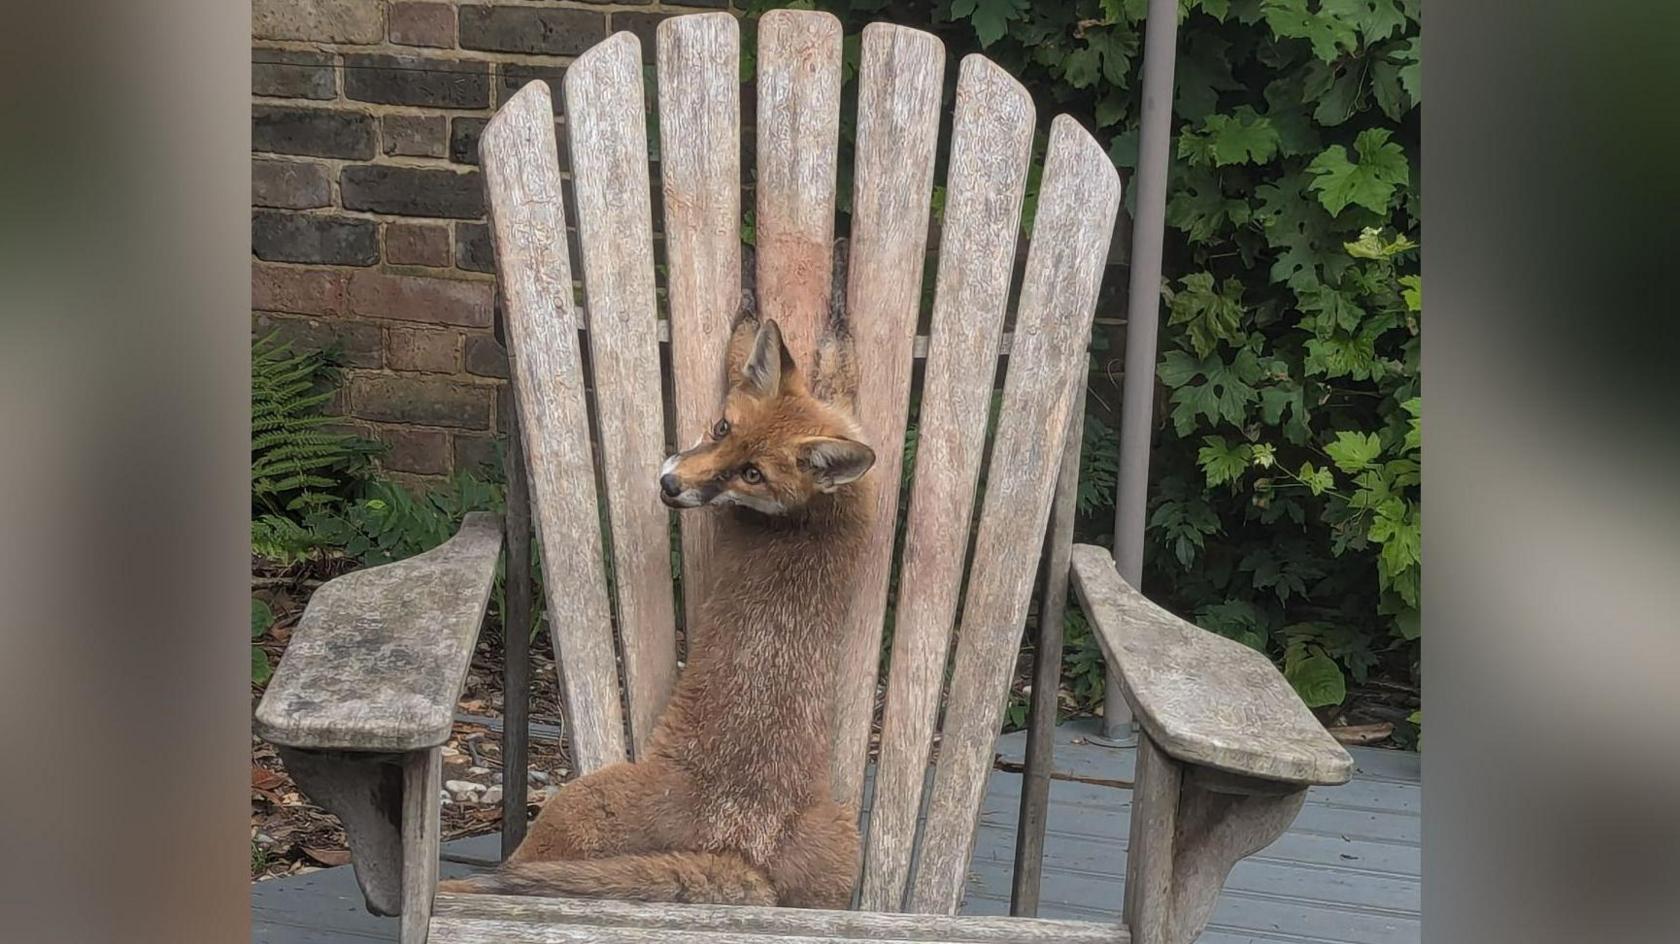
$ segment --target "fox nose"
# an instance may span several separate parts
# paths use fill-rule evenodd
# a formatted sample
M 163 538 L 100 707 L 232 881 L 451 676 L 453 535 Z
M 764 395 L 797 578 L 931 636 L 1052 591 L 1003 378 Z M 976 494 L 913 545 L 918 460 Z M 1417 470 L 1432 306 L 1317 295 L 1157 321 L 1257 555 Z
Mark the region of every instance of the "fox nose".
M 671 473 L 666 473 L 659 478 L 659 483 L 665 495 L 673 497 L 679 494 L 682 490 L 681 486 L 676 476 Z

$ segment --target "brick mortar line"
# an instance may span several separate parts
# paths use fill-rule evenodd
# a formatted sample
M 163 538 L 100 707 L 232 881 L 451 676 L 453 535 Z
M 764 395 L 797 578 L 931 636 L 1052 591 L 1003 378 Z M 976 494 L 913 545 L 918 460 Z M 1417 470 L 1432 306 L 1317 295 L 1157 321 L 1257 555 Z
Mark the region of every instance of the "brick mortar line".
M 490 118 L 499 106 L 464 108 L 451 106 L 407 105 L 340 98 L 336 99 L 312 99 L 252 94 L 252 106 L 266 106 L 304 108 L 325 112 L 351 114 L 365 114 L 382 118 L 393 114 L 405 117 L 429 117 L 438 116 L 454 118 Z M 557 122 L 563 123 L 561 116 L 556 116 Z
M 369 272 L 386 275 L 431 279 L 437 281 L 472 283 L 495 282 L 495 273 L 458 268 L 453 262 L 448 266 L 426 266 L 422 264 L 387 262 L 382 256 L 381 261 L 367 266 L 357 266 L 340 263 L 322 262 L 305 262 L 263 259 L 252 254 L 251 260 L 253 264 L 350 273 Z M 414 269 L 425 270 L 420 272 L 391 271 L 381 267 L 390 267 L 395 270 Z M 404 220 L 429 220 L 433 218 L 408 217 Z M 437 273 L 458 273 L 458 276 L 445 276 Z M 294 213 L 299 211 L 272 210 L 281 213 Z
M 342 68 L 381 69 L 432 73 L 461 74 L 452 70 L 367 66 L 346 66 L 341 59 L 346 55 L 395 55 L 436 59 L 451 62 L 515 65 L 551 68 L 570 66 L 579 54 L 560 54 L 488 51 L 453 47 L 432 47 L 408 46 L 382 41 L 377 44 L 361 45 L 292 40 L 262 40 L 253 38 L 252 52 L 257 53 L 266 50 L 290 52 L 314 52 L 339 56 L 335 62 L 318 64 L 252 61 L 256 64 L 303 69 L 314 68 Z

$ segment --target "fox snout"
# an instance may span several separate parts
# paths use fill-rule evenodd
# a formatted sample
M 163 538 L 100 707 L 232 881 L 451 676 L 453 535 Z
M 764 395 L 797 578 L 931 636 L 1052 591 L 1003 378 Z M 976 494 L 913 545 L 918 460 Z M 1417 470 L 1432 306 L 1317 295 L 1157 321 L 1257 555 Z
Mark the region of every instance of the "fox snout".
M 660 488 L 660 499 L 666 506 L 679 509 L 699 507 L 708 503 L 716 497 L 721 488 L 713 481 L 697 485 L 687 482 L 679 472 L 679 466 L 685 454 L 679 453 L 668 457 L 661 467 L 658 481 Z

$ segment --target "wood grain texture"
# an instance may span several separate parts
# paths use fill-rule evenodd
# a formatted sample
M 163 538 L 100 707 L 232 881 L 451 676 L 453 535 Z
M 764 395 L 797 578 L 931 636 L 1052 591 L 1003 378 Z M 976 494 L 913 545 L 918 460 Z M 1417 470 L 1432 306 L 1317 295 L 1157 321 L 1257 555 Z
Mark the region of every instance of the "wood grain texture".
M 830 298 L 841 74 L 841 27 L 838 19 L 826 12 L 771 10 L 758 23 L 756 225 L 757 275 L 761 316 L 777 320 L 786 343 L 800 365 L 808 371 Z
M 376 751 L 405 751 L 440 745 L 446 740 L 492 586 L 501 543 L 500 522 L 489 513 L 468 514 L 450 541 L 415 557 L 346 574 L 322 585 L 313 595 L 255 712 L 253 732 L 274 744 L 298 748 Z
M 1146 736 L 1139 738 L 1126 865 L 1123 910 L 1124 919 L 1137 941 L 1162 944 L 1170 932 L 1174 842 L 1182 777 L 1182 767 L 1165 754 Z
M 1237 861 L 1268 846 L 1289 827 L 1299 813 L 1306 796 L 1306 788 L 1295 784 L 1279 791 L 1277 782 L 1268 782 L 1253 791 L 1208 768 L 1188 768 L 1183 776 L 1173 839 L 1172 892 L 1168 907 L 1170 926 L 1161 944 L 1192 944 L 1208 924 L 1220 891 Z
M 1086 922 L 888 914 L 740 906 L 686 905 L 469 895 L 439 895 L 436 902 L 432 944 L 525 944 L 529 942 L 610 942 L 693 941 L 699 944 L 768 944 L 773 941 L 793 942 L 870 941 L 958 942 L 973 944 L 1058 942 L 1064 944 L 1128 944 L 1127 932 L 1115 925 Z
M 426 944 L 433 900 L 438 879 L 441 833 L 440 810 L 441 773 L 441 752 L 438 747 L 408 753 L 402 760 L 403 788 L 401 818 L 402 868 L 402 910 L 399 925 L 399 944 Z
M 881 640 L 895 537 L 902 457 L 919 301 L 925 260 L 944 61 L 943 43 L 929 33 L 876 22 L 864 28 L 861 46 L 851 235 L 846 297 L 858 379 L 855 401 L 865 440 L 875 450 L 876 508 L 867 550 L 857 578 L 840 663 L 833 762 L 835 798 L 855 806 L 860 802 L 875 703 Z
M 354 875 L 369 913 L 392 917 L 402 912 L 406 894 L 403 865 L 404 836 L 401 829 L 403 788 L 402 754 L 289 748 L 283 745 L 277 751 L 288 774 L 311 801 L 336 817 L 346 833 Z
M 741 175 L 739 27 L 733 14 L 707 13 L 664 19 L 657 28 L 657 62 L 664 226 L 667 254 L 667 286 L 677 442 L 679 449 L 699 439 L 714 421 L 724 392 L 724 350 L 741 291 Z M 707 580 L 706 567 L 714 560 L 711 548 L 713 522 L 710 515 L 690 515 L 680 518 L 686 626 L 695 627 Z
M 605 580 L 592 452 L 590 445 L 550 94 L 544 81 L 528 83 L 496 113 L 483 132 L 480 147 L 500 288 L 504 298 L 510 362 L 548 601 L 548 612 L 564 694 L 576 769 L 583 774 L 626 758 L 615 652 Z
M 981 460 L 1031 147 L 1034 111 L 1030 96 L 1018 82 L 986 58 L 971 54 L 960 66 L 929 350 L 920 409 L 917 462 L 911 492 L 878 767 L 861 893 L 862 908 L 879 911 L 902 910 L 946 656 L 968 544 L 968 527 Z
M 1071 414 L 1082 407 L 1076 396 L 1086 363 L 1085 351 L 1120 194 L 1118 175 L 1102 147 L 1070 117 L 1058 116 L 1053 122 L 1017 316 L 1015 345 L 1009 362 L 945 713 L 943 739 L 911 899 L 912 911 L 952 913 L 960 905 L 974 833 L 1033 582 L 1038 556 L 1021 550 L 1037 546 L 1046 526 L 1061 452 Z
M 1059 708 L 1065 617 L 1078 491 L 1078 476 L 1084 424 L 1084 409 L 1076 409 L 1071 415 L 1063 445 L 1042 564 L 1038 636 L 1034 653 L 1034 677 L 1027 723 L 1028 733 L 1016 842 L 1010 913 L 1019 916 L 1037 916 L 1051 780 L 1054 769 L 1054 731 Z M 1080 376 L 1074 399 L 1079 404 L 1085 399 L 1086 376 Z
M 640 43 L 634 33 L 620 32 L 590 48 L 568 68 L 564 79 L 568 136 L 576 203 L 604 490 L 611 529 L 618 624 L 633 749 L 639 756 L 669 695 L 676 671 L 674 605 L 669 548 L 670 513 L 658 499 L 657 472 L 666 454 L 654 274 L 646 124 Z
M 1109 551 L 1092 545 L 1076 545 L 1073 554 L 1073 579 L 1083 607 L 1110 662 L 1119 667 L 1132 708 L 1148 736 L 1172 758 L 1240 774 L 1298 784 L 1341 784 L 1350 777 L 1353 762 L 1347 751 L 1328 734 L 1267 657 L 1242 644 L 1201 629 L 1174 616 L 1131 587 L 1119 575 Z
M 525 455 L 518 429 L 516 392 L 510 399 L 514 411 L 508 421 L 506 475 L 504 626 L 531 627 L 533 596 L 531 571 L 532 533 Z M 530 657 L 529 632 L 504 632 L 502 761 L 505 770 L 527 769 L 529 756 Z M 528 782 L 520 777 L 504 778 L 501 830 L 501 858 L 506 859 L 518 846 L 526 835 Z M 506 348 L 505 324 L 498 322 L 498 338 Z

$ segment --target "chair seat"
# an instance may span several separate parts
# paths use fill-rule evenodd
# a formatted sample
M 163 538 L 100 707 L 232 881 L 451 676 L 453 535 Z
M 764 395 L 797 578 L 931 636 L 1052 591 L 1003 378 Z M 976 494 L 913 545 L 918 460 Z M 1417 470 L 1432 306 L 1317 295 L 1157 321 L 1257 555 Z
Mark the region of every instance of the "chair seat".
M 659 904 L 574 899 L 440 894 L 435 898 L 429 944 L 644 944 L 667 941 L 700 944 L 817 944 L 847 941 L 994 944 L 1005 942 L 1080 942 L 1084 944 L 1128 944 L 1131 935 L 1120 925 L 1056 920 L 874 913 L 737 906 Z

